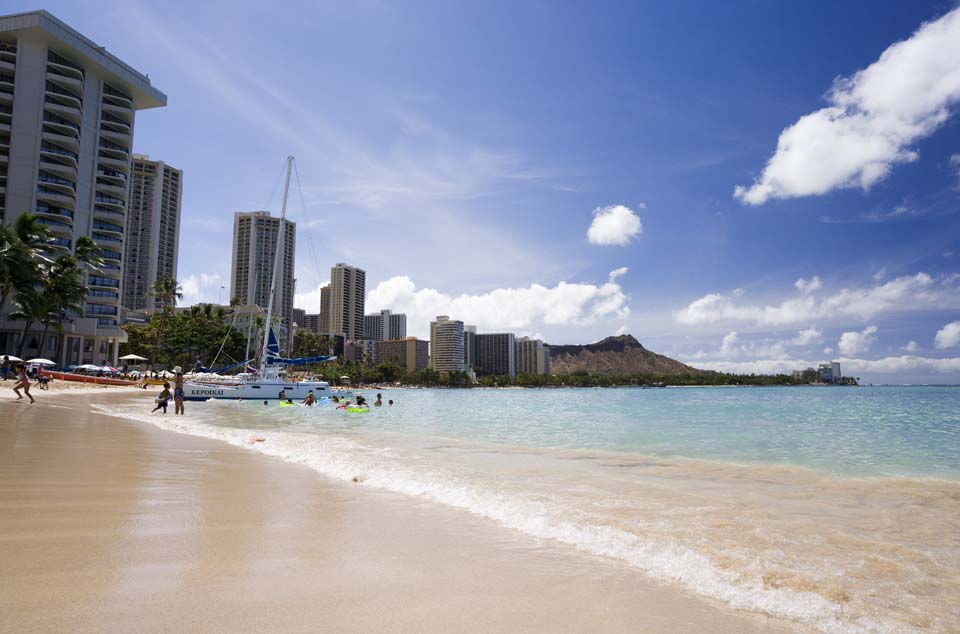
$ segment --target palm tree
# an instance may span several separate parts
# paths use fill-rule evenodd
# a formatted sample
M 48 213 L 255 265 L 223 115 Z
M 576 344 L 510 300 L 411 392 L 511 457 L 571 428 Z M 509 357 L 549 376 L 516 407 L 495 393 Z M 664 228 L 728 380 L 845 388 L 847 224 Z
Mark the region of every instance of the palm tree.
M 99 246 L 89 237 L 81 236 L 76 240 L 73 255 L 60 255 L 53 263 L 41 284 L 42 290 L 49 298 L 54 308 L 50 318 L 44 322 L 45 326 L 41 341 L 42 348 L 51 324 L 60 336 L 63 323 L 70 311 L 78 314 L 82 312 L 88 293 L 85 274 L 87 270 L 98 270 L 103 263 Z M 58 342 L 57 351 L 61 350 L 62 342 Z
M 176 301 L 183 298 L 182 288 L 173 277 L 164 277 L 159 279 L 154 283 L 151 295 L 157 298 L 161 305 L 161 310 L 157 325 L 155 355 L 160 361 L 161 351 L 161 340 L 166 338 L 167 334 L 166 329 L 168 318 L 170 314 L 176 306 Z
M 34 285 L 30 285 L 18 290 L 14 302 L 16 308 L 10 315 L 10 320 L 24 321 L 24 329 L 18 345 L 16 355 L 22 356 L 29 332 L 34 323 L 50 320 L 50 314 L 54 308 L 48 295 Z
M 50 240 L 49 228 L 40 221 L 40 217 L 32 213 L 21 213 L 9 227 L 0 226 L 0 311 L 1 313 L 10 295 L 36 282 L 41 276 L 41 266 L 49 261 L 43 253 L 44 247 Z

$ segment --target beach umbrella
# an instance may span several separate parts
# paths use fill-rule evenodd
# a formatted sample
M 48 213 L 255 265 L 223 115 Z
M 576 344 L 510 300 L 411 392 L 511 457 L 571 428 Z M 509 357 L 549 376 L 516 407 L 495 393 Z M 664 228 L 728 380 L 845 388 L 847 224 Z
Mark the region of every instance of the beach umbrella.
M 148 359 L 144 357 L 134 354 L 128 354 L 118 358 L 122 361 L 147 361 Z
M 119 372 L 119 370 L 108 365 L 105 365 L 101 367 L 96 368 L 99 370 L 104 372 L 113 373 Z
M 43 358 L 35 358 L 33 359 L 29 359 L 26 363 L 41 365 L 46 365 L 55 366 L 58 364 L 51 360 Z
M 88 371 L 92 371 L 101 370 L 100 366 L 97 366 L 93 364 L 84 364 L 82 365 L 76 366 L 75 370 L 76 369 L 84 370 Z
M 0 355 L 0 357 L 5 356 L 6 356 L 8 360 L 14 362 L 18 362 L 23 361 L 22 359 L 16 356 L 12 355 Z

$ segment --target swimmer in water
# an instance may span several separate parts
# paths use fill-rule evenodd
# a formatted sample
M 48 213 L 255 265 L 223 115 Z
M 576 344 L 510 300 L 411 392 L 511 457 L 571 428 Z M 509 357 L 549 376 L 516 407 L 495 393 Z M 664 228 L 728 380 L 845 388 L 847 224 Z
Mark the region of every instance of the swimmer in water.
M 307 406 L 312 406 L 316 403 L 316 399 L 312 390 L 310 390 L 305 398 L 301 403 Z
M 376 407 L 382 406 L 382 395 L 378 393 L 376 399 L 373 406 L 378 406 Z

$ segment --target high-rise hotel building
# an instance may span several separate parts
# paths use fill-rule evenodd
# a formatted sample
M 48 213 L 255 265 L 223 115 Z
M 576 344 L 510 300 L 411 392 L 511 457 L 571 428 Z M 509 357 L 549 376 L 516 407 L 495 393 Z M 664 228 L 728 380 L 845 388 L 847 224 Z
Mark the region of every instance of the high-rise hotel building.
M 258 305 L 264 310 L 268 308 L 281 220 L 266 211 L 236 212 L 234 218 L 233 251 L 231 273 L 231 298 L 239 299 L 242 305 Z M 285 337 L 293 321 L 295 245 L 295 223 L 285 219 L 280 257 L 280 267 L 274 302 L 274 318 L 280 318 L 280 335 Z
M 430 323 L 430 358 L 429 363 L 431 368 L 440 372 L 460 372 L 464 370 L 464 325 L 462 321 L 452 320 L 447 316 L 438 316 L 435 321 Z
M 364 338 L 378 341 L 406 339 L 406 315 L 402 313 L 393 313 L 389 310 L 382 310 L 377 313 L 364 316 Z
M 123 307 L 133 310 L 162 307 L 162 302 L 152 294 L 155 283 L 164 278 L 177 279 L 177 266 L 182 188 L 182 172 L 160 161 L 154 161 L 143 155 L 134 154 L 131 173 L 122 301 Z
M 45 11 L 0 16 L 0 222 L 9 226 L 21 212 L 37 212 L 54 236 L 51 249 L 70 252 L 80 236 L 89 236 L 100 246 L 105 263 L 100 272 L 88 274 L 89 295 L 82 312 L 65 322 L 62 347 L 58 337 L 51 337 L 43 350 L 37 349 L 36 336 L 30 333 L 23 351 L 26 355 L 49 357 L 62 363 L 115 363 L 118 344 L 127 337 L 119 326 L 122 289 L 125 282 L 123 255 L 128 235 L 128 198 L 135 113 L 140 110 L 165 106 L 166 98 L 145 76 Z M 0 317 L 0 349 L 14 349 L 22 323 L 13 323 Z
M 341 263 L 337 263 L 331 270 L 330 293 L 330 334 L 345 336 L 346 341 L 364 338 L 365 278 L 365 271 L 356 267 Z

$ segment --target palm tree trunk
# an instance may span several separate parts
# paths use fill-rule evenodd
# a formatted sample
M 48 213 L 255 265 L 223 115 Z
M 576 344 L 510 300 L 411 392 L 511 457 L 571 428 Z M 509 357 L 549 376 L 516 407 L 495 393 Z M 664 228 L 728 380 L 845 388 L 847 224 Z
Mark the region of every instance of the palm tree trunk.
M 23 353 L 23 350 L 28 334 L 30 328 L 34 322 L 32 321 L 26 321 L 22 336 L 17 348 L 16 356 L 20 357 Z
M 50 325 L 48 321 L 44 323 L 44 329 L 41 336 L 39 352 L 38 356 L 44 358 L 44 346 L 49 329 Z

